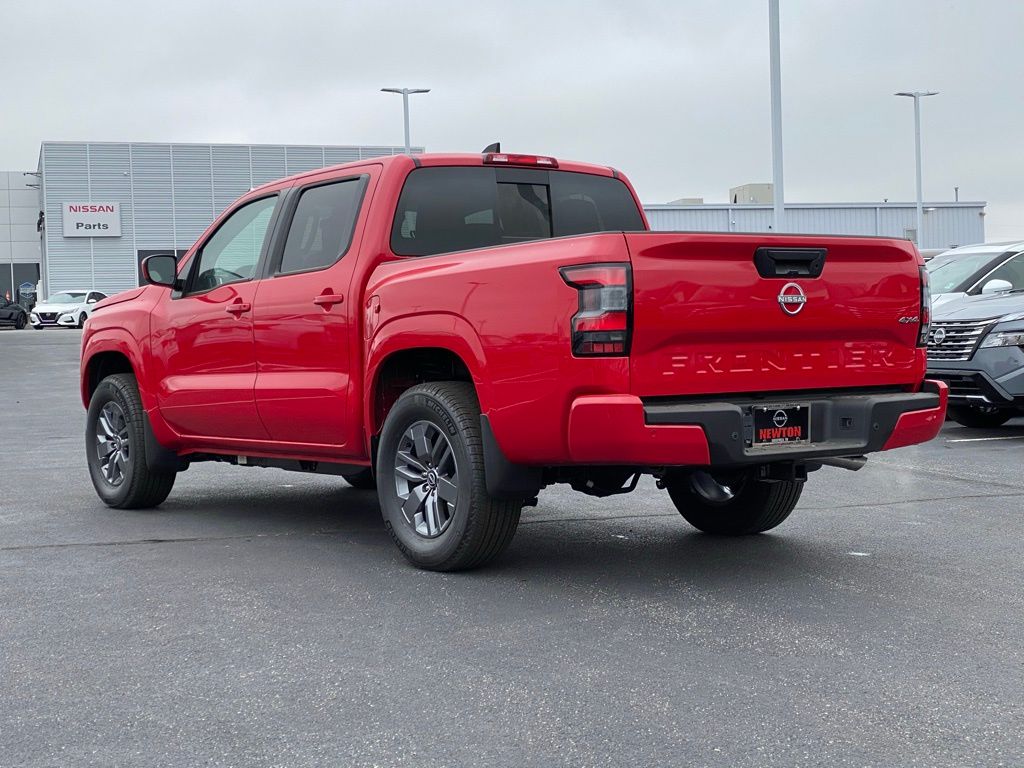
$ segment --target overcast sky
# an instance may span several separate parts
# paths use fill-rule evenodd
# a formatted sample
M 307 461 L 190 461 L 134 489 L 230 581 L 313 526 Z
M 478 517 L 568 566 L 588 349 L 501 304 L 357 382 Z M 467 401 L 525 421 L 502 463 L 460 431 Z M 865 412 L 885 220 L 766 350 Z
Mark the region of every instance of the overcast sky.
M 725 202 L 729 186 L 771 179 L 767 0 L 717 0 L 546 2 L 262 2 L 66 2 L 0 0 L 0 107 L 3 111 L 0 169 L 36 168 L 40 140 L 89 140 L 371 144 L 402 144 L 401 98 L 377 91 L 382 86 L 430 87 L 432 93 L 412 98 L 413 142 L 436 151 L 476 151 L 498 139 L 505 150 L 541 153 L 613 165 L 630 175 L 645 203 L 699 195 L 709 202 Z M 988 200 L 987 239 L 1024 237 L 1024 3 L 1019 0 L 781 0 L 786 199 L 791 202 L 913 200 L 914 192 L 912 103 L 892 95 L 897 90 L 939 90 L 941 94 L 923 101 L 925 199 L 950 201 L 958 184 L 961 200 Z

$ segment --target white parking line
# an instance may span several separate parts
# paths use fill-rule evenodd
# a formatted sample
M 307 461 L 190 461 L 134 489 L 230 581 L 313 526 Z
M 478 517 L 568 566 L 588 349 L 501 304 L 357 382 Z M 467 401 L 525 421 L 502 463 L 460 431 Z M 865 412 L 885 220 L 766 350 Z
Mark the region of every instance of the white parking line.
M 971 442 L 988 441 L 1007 440 L 1024 439 L 1024 435 L 1017 435 L 1015 436 L 1000 436 L 996 437 L 974 438 L 953 439 L 946 441 L 950 443 L 960 443 Z

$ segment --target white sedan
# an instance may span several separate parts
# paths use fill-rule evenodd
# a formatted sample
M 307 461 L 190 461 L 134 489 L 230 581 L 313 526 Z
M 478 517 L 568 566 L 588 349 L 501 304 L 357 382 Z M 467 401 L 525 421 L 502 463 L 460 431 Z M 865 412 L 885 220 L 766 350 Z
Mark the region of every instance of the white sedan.
M 30 323 L 34 329 L 40 330 L 46 327 L 73 327 L 82 328 L 94 305 L 108 296 L 102 292 L 91 290 L 70 290 L 52 294 L 48 299 L 35 305 L 30 314 Z

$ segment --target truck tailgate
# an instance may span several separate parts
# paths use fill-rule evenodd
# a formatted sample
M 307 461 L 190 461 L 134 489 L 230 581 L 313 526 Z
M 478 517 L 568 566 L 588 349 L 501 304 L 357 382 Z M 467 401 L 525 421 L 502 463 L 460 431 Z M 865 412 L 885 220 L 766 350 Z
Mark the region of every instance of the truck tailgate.
M 925 373 L 925 353 L 915 347 L 919 330 L 920 294 L 919 256 L 909 241 L 869 238 L 647 232 L 625 234 L 633 269 L 633 332 L 631 352 L 631 388 L 635 395 L 650 397 L 918 385 Z

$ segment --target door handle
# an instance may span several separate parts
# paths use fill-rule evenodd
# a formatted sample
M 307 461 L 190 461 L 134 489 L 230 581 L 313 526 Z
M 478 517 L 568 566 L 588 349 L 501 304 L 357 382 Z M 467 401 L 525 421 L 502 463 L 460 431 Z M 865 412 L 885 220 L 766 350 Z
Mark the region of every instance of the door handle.
M 330 307 L 334 305 L 343 303 L 344 299 L 343 295 L 326 293 L 314 298 L 313 303 L 320 306 Z
M 248 303 L 240 302 L 236 302 L 225 307 L 225 312 L 237 315 L 251 310 L 251 305 Z

